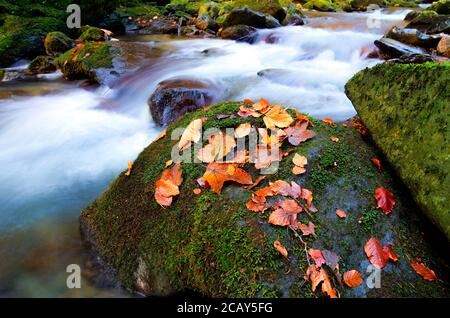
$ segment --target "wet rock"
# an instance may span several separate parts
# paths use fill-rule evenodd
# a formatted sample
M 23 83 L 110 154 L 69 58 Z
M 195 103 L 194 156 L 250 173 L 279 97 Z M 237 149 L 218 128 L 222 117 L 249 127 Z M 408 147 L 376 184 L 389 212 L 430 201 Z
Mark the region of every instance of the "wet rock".
M 446 15 L 450 15 L 450 0 L 441 0 L 433 2 L 429 9 L 434 11 L 439 14 Z
M 165 126 L 172 122 L 184 114 L 208 105 L 213 101 L 213 92 L 209 83 L 201 81 L 186 79 L 170 79 L 159 83 L 155 91 L 148 100 L 148 103 L 154 122 L 161 126 Z
M 384 36 L 387 38 L 393 39 L 409 45 L 418 46 L 425 48 L 435 48 L 439 42 L 441 37 L 440 35 L 429 35 L 421 32 L 415 29 L 402 28 L 398 27 L 394 27 Z
M 267 215 L 248 211 L 245 205 L 252 192 L 230 183 L 225 185 L 220 195 L 204 188 L 198 196 L 191 191 L 198 187 L 197 178 L 205 172 L 204 164 L 182 161 L 183 179 L 179 194 L 169 208 L 163 209 L 154 201 L 155 182 L 165 169 L 165 162 L 172 159 L 172 151 L 177 148 L 178 141 L 171 138 L 176 128 L 184 128 L 195 118 L 207 118 L 203 126 L 226 129 L 244 122 L 260 125 L 261 119 L 234 117 L 216 118 L 237 113 L 242 102 L 230 102 L 214 105 L 210 109 L 187 114 L 169 126 L 165 137 L 149 145 L 134 162 L 131 176 L 121 173 L 105 192 L 82 212 L 81 222 L 88 227 L 101 258 L 117 271 L 121 284 L 133 290 L 138 289 L 153 294 L 166 295 L 189 288 L 193 292 L 212 297 L 296 297 L 300 298 L 321 296 L 321 292 L 312 293 L 310 282 L 304 283 L 303 279 L 308 263 L 300 241 L 287 229 L 268 224 Z M 384 173 L 380 173 L 369 159 L 381 156 L 348 122 L 346 128 L 339 124 L 332 127 L 312 118 L 316 137 L 300 145 L 286 158 L 281 161 L 279 169 L 260 183 L 255 189 L 261 188 L 276 180 L 293 181 L 313 191 L 317 213 L 299 213 L 298 220 L 305 224 L 311 221 L 317 226 L 317 237 L 305 236 L 309 248 L 330 250 L 339 255 L 341 271 L 355 269 L 365 276 L 369 263 L 364 252 L 364 245 L 373 234 L 382 244 L 393 243 L 399 261 L 382 268 L 382 289 L 371 289 L 365 284 L 353 289 L 342 286 L 332 277 L 332 282 L 341 297 L 448 297 L 446 237 L 434 242 L 430 238 L 426 220 L 417 212 L 417 207 L 386 164 Z M 396 204 L 391 214 L 387 216 L 375 207 L 374 188 L 384 186 L 394 193 Z M 409 262 L 419 256 L 432 262 L 432 267 L 444 281 L 427 282 L 413 271 Z M 296 151 L 308 157 L 307 172 L 301 176 L 291 174 L 293 156 Z M 283 258 L 274 250 L 273 243 L 276 238 L 288 249 L 288 258 Z M 241 167 L 251 173 L 254 181 L 259 175 L 251 163 Z M 335 211 L 338 207 L 349 215 L 346 219 L 337 218 Z M 340 141 L 336 144 L 329 139 L 330 134 L 338 135 Z
M 371 69 L 367 69 L 356 74 L 346 85 L 346 92 L 375 142 L 394 168 L 397 174 L 407 186 L 415 200 L 430 219 L 450 240 L 450 219 L 447 214 L 450 209 L 450 199 L 447 192 L 450 186 L 449 152 L 448 147 L 450 135 L 450 126 L 443 123 L 450 117 L 450 92 L 448 88 L 448 80 L 450 76 L 450 63 L 427 63 L 420 65 L 400 65 L 393 63 L 383 63 Z
M 384 0 L 351 0 L 350 3 L 349 3 L 352 9 L 358 11 L 365 11 L 372 5 L 379 6 L 377 7 L 382 7 L 385 5 Z
M 304 19 L 304 17 L 299 14 L 295 13 L 291 14 L 288 14 L 284 20 L 283 19 L 282 24 L 283 26 L 292 25 L 303 25 L 305 24 Z
M 2 81 L 5 75 L 5 70 L 0 68 L 0 81 Z
M 410 21 L 414 19 L 415 18 L 420 15 L 420 12 L 418 11 L 411 11 L 405 16 L 404 21 Z
M 386 59 L 397 58 L 406 55 L 418 54 L 425 55 L 427 54 L 425 50 L 421 48 L 408 45 L 392 39 L 386 38 L 382 38 L 374 42 L 379 50 L 382 57 Z
M 109 30 L 115 34 L 116 35 L 124 35 L 126 32 L 126 28 L 123 22 L 122 23 L 122 18 L 116 14 L 113 14 L 103 20 L 99 25 L 101 28 Z
M 257 28 L 272 28 L 280 26 L 280 23 L 276 19 L 272 17 L 259 12 L 256 12 L 248 8 L 243 8 L 241 9 L 236 9 L 230 12 L 226 17 L 222 24 L 222 28 L 227 28 L 232 26 L 241 25 L 245 25 Z
M 62 32 L 49 32 L 46 37 L 44 43 L 46 53 L 50 56 L 57 56 L 64 53 L 75 46 L 75 41 L 70 38 Z
M 202 30 L 211 29 L 209 30 L 217 31 L 219 27 L 218 26 L 217 22 L 213 19 L 207 14 L 205 13 L 201 13 L 195 20 L 195 24 L 197 27 L 198 28 Z
M 400 58 L 391 59 L 388 61 L 393 62 L 405 64 L 422 64 L 428 62 L 432 62 L 436 60 L 433 56 L 426 54 L 427 55 L 421 54 L 406 54 L 399 57 Z
M 223 39 L 235 40 L 241 42 L 253 43 L 256 39 L 257 35 L 257 29 L 253 27 L 245 25 L 237 25 L 229 27 L 228 27 L 224 29 L 220 32 L 220 37 Z
M 64 53 L 55 59 L 54 63 L 63 73 L 66 79 L 75 80 L 87 79 L 94 83 L 102 83 L 105 76 L 104 71 L 105 69 L 109 69 L 108 73 L 113 71 L 113 57 L 118 54 L 118 51 L 112 48 L 109 44 L 93 42 L 86 42 L 81 45 Z
M 33 74 L 43 74 L 55 72 L 57 68 L 56 67 L 53 62 L 53 58 L 52 58 L 48 56 L 38 56 L 32 61 L 28 67 L 28 70 Z
M 448 34 L 450 33 L 450 15 L 439 15 L 432 11 L 423 11 L 416 17 L 408 23 L 407 28 L 411 28 L 416 29 L 424 33 L 431 34 L 441 33 L 442 32 Z
M 444 57 L 450 58 L 450 36 L 444 36 L 440 41 L 437 46 L 437 52 L 441 55 L 446 56 Z
M 140 33 L 149 34 L 177 34 L 178 32 L 179 27 L 177 21 L 167 18 L 160 18 L 158 19 L 149 21 L 149 25 L 144 28 L 144 32 L 140 32 Z

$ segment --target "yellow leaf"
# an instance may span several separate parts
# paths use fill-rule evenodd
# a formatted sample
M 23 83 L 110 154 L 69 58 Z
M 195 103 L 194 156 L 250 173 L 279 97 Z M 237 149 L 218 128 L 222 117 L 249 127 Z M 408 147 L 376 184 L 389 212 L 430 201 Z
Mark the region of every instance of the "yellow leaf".
M 267 128 L 272 129 L 276 127 L 281 128 L 285 128 L 290 126 L 294 120 L 293 119 L 287 112 L 285 109 L 281 108 L 281 106 L 280 105 L 276 105 L 270 109 L 265 115 L 263 119 L 265 124 Z
M 244 123 L 240 125 L 235 129 L 235 138 L 242 138 L 250 134 L 251 128 L 251 124 L 249 123 Z
M 202 119 L 195 119 L 187 126 L 183 133 L 179 142 L 178 147 L 180 149 L 186 149 L 191 143 L 192 142 L 196 143 L 200 140 L 201 136 L 202 123 L 203 123 Z

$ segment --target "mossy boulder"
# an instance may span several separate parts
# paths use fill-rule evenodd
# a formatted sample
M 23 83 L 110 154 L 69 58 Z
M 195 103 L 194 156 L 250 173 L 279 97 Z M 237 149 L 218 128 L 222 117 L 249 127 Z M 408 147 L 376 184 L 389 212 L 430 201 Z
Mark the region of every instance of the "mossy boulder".
M 78 39 L 78 41 L 82 42 L 87 41 L 96 41 L 96 42 L 100 41 L 104 41 L 108 40 L 108 38 L 103 30 L 99 28 L 86 25 L 87 26 L 83 26 L 80 30 L 81 34 Z
M 87 79 L 95 83 L 102 83 L 101 78 L 99 75 L 100 70 L 109 69 L 113 70 L 113 57 L 118 54 L 117 50 L 113 49 L 109 44 L 105 43 L 90 42 L 86 42 L 66 52 L 55 59 L 54 63 L 63 73 L 66 79 L 72 80 Z
M 336 7 L 333 3 L 332 1 L 326 0 L 310 0 L 303 5 L 303 8 L 313 10 L 328 12 L 336 11 Z
M 227 102 L 187 114 L 167 128 L 167 135 L 147 147 L 134 162 L 130 176 L 121 173 L 101 196 L 84 209 L 80 219 L 83 236 L 93 249 L 96 257 L 100 256 L 116 272 L 121 285 L 152 295 L 167 295 L 188 289 L 207 296 L 238 297 L 315 297 L 310 284 L 303 279 L 308 263 L 303 244 L 285 228 L 269 225 L 267 212 L 263 214 L 248 211 L 244 206 L 252 192 L 232 184 L 227 184 L 220 195 L 206 189 L 196 196 L 192 190 L 199 187 L 196 181 L 205 171 L 205 165 L 196 163 L 182 163 L 183 179 L 179 194 L 169 208 L 163 208 L 154 201 L 155 180 L 159 179 L 178 142 L 170 137 L 176 128 L 185 127 L 195 118 L 206 118 L 203 128 L 232 128 L 246 121 L 263 128 L 262 119 L 223 116 L 236 114 L 242 103 Z M 366 269 L 369 263 L 364 253 L 364 245 L 372 234 L 385 244 L 392 242 L 399 259 L 397 263 L 391 263 L 381 271 L 382 289 L 369 289 L 365 283 L 355 290 L 342 286 L 332 277 L 332 282 L 342 297 L 448 297 L 446 278 L 446 244 L 431 241 L 422 216 L 416 213 L 417 208 L 391 174 L 387 164 L 381 174 L 369 159 L 380 156 L 351 125 L 329 125 L 311 118 L 316 137 L 300 145 L 284 159 L 276 173 L 268 175 L 255 189 L 267 186 L 269 181 L 282 180 L 295 182 L 313 191 L 317 214 L 300 213 L 298 218 L 304 223 L 315 222 L 317 238 L 304 236 L 307 247 L 332 250 L 340 256 L 340 271 L 356 269 L 367 279 Z M 374 189 L 380 186 L 386 187 L 394 193 L 397 204 L 389 217 L 376 208 Z M 419 256 L 445 281 L 428 282 L 416 274 L 408 263 Z M 292 158 L 296 152 L 308 157 L 307 172 L 301 176 L 292 175 Z M 285 259 L 275 250 L 273 244 L 277 238 L 286 247 L 290 255 Z M 242 167 L 256 179 L 259 173 L 250 163 Z M 334 212 L 339 208 L 348 213 L 347 219 L 339 219 Z M 329 140 L 332 135 L 339 137 L 338 144 Z
M 75 46 L 74 40 L 70 38 L 62 32 L 49 32 L 46 37 L 44 43 L 46 53 L 50 56 L 57 56 L 64 53 Z
M 246 25 L 234 25 L 221 30 L 220 34 L 219 34 L 222 39 L 226 39 L 238 41 L 243 42 L 252 43 L 256 40 L 257 34 L 257 29 L 253 27 Z
M 28 67 L 29 72 L 33 74 L 42 74 L 55 72 L 57 68 L 56 67 L 53 63 L 53 58 L 48 56 L 38 56 L 32 61 Z
M 450 63 L 427 63 L 419 65 L 407 64 L 384 63 L 373 68 L 364 70 L 353 77 L 346 85 L 346 93 L 353 103 L 365 125 L 370 131 L 374 141 L 392 165 L 399 176 L 410 190 L 415 200 L 426 214 L 443 232 L 450 240 L 450 199 L 448 189 L 450 189 L 450 154 L 449 149 L 450 129 L 448 124 L 450 120 L 450 92 L 449 88 L 450 74 Z
M 229 13 L 221 24 L 222 27 L 225 28 L 237 25 L 246 25 L 257 28 L 272 28 L 281 26 L 279 22 L 273 17 L 250 9 L 246 7 L 247 8 L 239 8 L 235 9 Z
M 369 6 L 371 5 L 375 5 L 379 7 L 383 7 L 385 5 L 385 1 L 383 0 L 350 0 L 350 4 L 353 9 L 353 10 L 362 11 L 366 11 Z
M 439 14 L 448 15 L 450 15 L 450 0 L 438 0 L 440 1 L 433 2 L 433 3 L 429 9 L 434 11 Z
M 408 23 L 406 27 L 409 28 L 413 28 L 418 30 L 424 33 L 430 34 L 443 33 L 450 34 L 450 15 L 440 15 L 433 11 L 423 11 L 417 16 Z
M 275 18 L 280 22 L 284 19 L 286 15 L 286 11 L 283 7 L 278 0 L 256 0 L 252 1 L 248 0 L 236 0 L 224 2 L 223 6 L 229 6 L 230 8 L 237 9 L 248 8 L 254 11 L 273 16 Z
M 409 45 L 417 46 L 430 49 L 431 48 L 435 48 L 441 39 L 441 35 L 429 35 L 421 32 L 415 29 L 411 29 L 398 27 L 394 27 L 384 36 L 387 38 L 393 39 Z

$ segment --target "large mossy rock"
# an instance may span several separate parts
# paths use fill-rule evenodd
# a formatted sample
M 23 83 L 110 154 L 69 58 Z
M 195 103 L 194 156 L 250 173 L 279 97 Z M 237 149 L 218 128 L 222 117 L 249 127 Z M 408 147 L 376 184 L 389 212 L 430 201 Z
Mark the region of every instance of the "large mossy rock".
M 52 56 L 57 56 L 66 52 L 75 46 L 75 41 L 63 33 L 58 31 L 54 32 L 49 32 L 45 38 L 44 44 L 47 55 Z
M 56 67 L 53 63 L 53 58 L 48 56 L 38 56 L 32 61 L 28 67 L 28 71 L 32 73 L 33 74 L 42 74 L 55 72 L 57 68 Z
M 450 120 L 450 63 L 427 63 L 419 65 L 409 64 L 402 65 L 391 63 L 384 63 L 373 68 L 362 71 L 353 77 L 346 85 L 346 93 L 353 103 L 365 125 L 370 131 L 373 139 L 392 165 L 399 176 L 410 190 L 415 200 L 426 214 L 446 235 L 450 240 L 450 152 L 449 148 L 450 136 L 449 124 Z
M 448 15 L 450 15 L 450 0 L 438 0 L 440 1 L 433 2 L 433 3 L 429 9 L 434 11 L 439 14 Z
M 303 7 L 306 9 L 311 9 L 324 12 L 331 12 L 336 11 L 336 6 L 331 1 L 327 0 L 311 0 L 307 2 L 306 2 Z
M 199 186 L 196 181 L 205 171 L 205 165 L 196 163 L 182 163 L 183 179 L 179 194 L 170 208 L 162 208 L 154 200 L 155 182 L 165 169 L 165 162 L 171 159 L 172 148 L 177 146 L 178 140 L 172 140 L 171 135 L 176 128 L 185 127 L 195 118 L 207 118 L 202 128 L 231 128 L 246 122 L 251 122 L 258 127 L 263 127 L 262 119 L 223 116 L 236 114 L 242 104 L 229 102 L 189 113 L 168 127 L 166 136 L 148 146 L 135 161 L 130 176 L 121 173 L 101 196 L 85 208 L 80 218 L 82 233 L 94 252 L 115 270 L 121 283 L 126 287 L 152 295 L 165 295 L 188 289 L 209 296 L 254 297 L 314 297 L 310 283 L 303 280 L 308 263 L 302 244 L 285 228 L 269 225 L 268 220 L 269 213 L 261 214 L 248 211 L 244 206 L 252 192 L 232 184 L 227 185 L 219 195 L 207 189 L 196 195 L 192 191 Z M 356 289 L 343 288 L 334 278 L 333 282 L 342 297 L 430 297 L 434 296 L 449 297 L 445 282 L 426 282 L 411 269 L 409 261 L 421 256 L 444 281 L 447 274 L 442 257 L 448 256 L 446 241 L 431 241 L 424 221 L 412 201 L 392 176 L 388 169 L 381 174 L 369 159 L 379 156 L 350 125 L 328 125 L 312 118 L 316 137 L 302 144 L 282 160 L 279 170 L 274 174 L 268 175 L 255 189 L 267 186 L 269 181 L 282 180 L 289 181 L 294 180 L 303 187 L 311 189 L 318 212 L 309 216 L 304 213 L 298 214 L 302 223 L 315 222 L 317 238 L 304 236 L 309 248 L 330 249 L 341 257 L 340 270 L 358 269 L 367 278 L 366 270 L 369 263 L 364 253 L 364 245 L 373 234 L 384 244 L 391 242 L 399 258 L 398 263 L 391 263 L 381 271 L 382 289 L 369 289 L 365 283 Z M 392 190 L 397 203 L 389 217 L 376 208 L 374 189 L 381 186 Z M 307 173 L 299 177 L 291 173 L 294 152 L 308 156 Z M 278 238 L 290 253 L 285 259 L 275 250 L 273 244 Z M 242 167 L 256 179 L 259 173 L 251 163 Z M 347 219 L 339 219 L 334 212 L 339 208 L 348 213 Z M 329 140 L 332 135 L 339 137 L 338 144 Z
M 450 15 L 440 15 L 433 11 L 426 10 L 422 12 L 411 20 L 406 27 L 416 29 L 424 33 L 431 34 L 443 33 L 450 34 Z
M 89 42 L 85 42 L 61 55 L 54 60 L 54 64 L 61 70 L 64 75 L 64 77 L 70 80 L 74 80 L 87 79 L 94 83 L 100 83 L 102 82 L 100 74 L 104 69 L 113 69 L 113 57 L 117 54 L 117 50 L 110 45 L 105 43 Z

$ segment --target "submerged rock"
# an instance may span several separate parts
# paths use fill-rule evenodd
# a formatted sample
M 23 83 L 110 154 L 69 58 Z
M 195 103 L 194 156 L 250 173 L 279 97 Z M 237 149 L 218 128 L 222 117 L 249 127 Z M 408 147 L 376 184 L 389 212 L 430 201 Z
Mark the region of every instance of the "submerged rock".
M 187 289 L 207 296 L 220 297 L 315 297 L 309 282 L 305 283 L 304 277 L 308 263 L 302 244 L 290 231 L 268 223 L 269 212 L 263 213 L 250 212 L 245 205 L 252 192 L 232 184 L 226 185 L 219 195 L 205 188 L 197 196 L 192 190 L 199 187 L 196 181 L 205 171 L 205 165 L 197 163 L 182 163 L 183 179 L 179 194 L 169 208 L 162 208 L 154 200 L 155 181 L 159 179 L 178 141 L 171 138 L 174 129 L 187 126 L 194 118 L 206 118 L 202 128 L 231 128 L 246 122 L 261 127 L 262 119 L 226 116 L 238 113 L 241 103 L 228 102 L 187 114 L 168 127 L 165 137 L 151 144 L 135 160 L 130 176 L 121 173 L 100 197 L 84 209 L 80 219 L 85 239 L 116 272 L 122 285 L 149 295 L 167 295 Z M 330 250 L 338 254 L 341 273 L 351 269 L 359 270 L 365 281 L 371 273 L 365 273 L 369 264 L 363 246 L 373 234 L 384 244 L 393 243 L 393 248 L 398 256 L 398 262 L 389 264 L 381 271 L 382 288 L 371 289 L 364 283 L 358 288 L 350 289 L 341 285 L 332 277 L 332 282 L 341 297 L 449 297 L 445 281 L 428 282 L 416 274 L 409 265 L 410 260 L 420 257 L 430 261 L 429 265 L 441 279 L 446 280 L 446 245 L 440 241 L 432 241 L 426 227 L 427 222 L 416 213 L 417 208 L 386 165 L 382 174 L 369 159 L 380 156 L 352 126 L 330 125 L 311 118 L 316 136 L 297 147 L 282 160 L 279 169 L 262 181 L 255 189 L 261 188 L 276 180 L 295 181 L 300 185 L 313 191 L 317 213 L 300 213 L 297 218 L 303 223 L 314 222 L 317 236 L 303 236 L 309 248 Z M 382 185 L 394 193 L 396 204 L 391 214 L 387 216 L 375 207 L 374 190 Z M 307 172 L 299 177 L 292 174 L 292 158 L 296 152 L 308 157 Z M 273 248 L 276 238 L 288 249 L 288 255 L 285 259 Z M 256 180 L 259 175 L 251 163 L 242 167 Z M 341 219 L 336 216 L 336 209 L 346 210 L 347 218 Z M 332 134 L 340 139 L 337 143 L 330 140 Z
M 166 80 L 158 84 L 158 86 L 155 91 L 149 99 L 148 102 L 153 119 L 158 125 L 166 126 L 184 114 L 205 106 L 210 104 L 213 99 L 213 93 L 210 84 L 204 81 L 177 78 Z
M 50 56 L 57 56 L 64 53 L 75 46 L 75 41 L 70 38 L 62 32 L 49 32 L 46 37 L 44 43 L 46 53 Z
M 450 155 L 448 146 L 450 141 L 450 129 L 448 124 L 450 120 L 450 92 L 449 88 L 450 70 L 450 63 L 428 63 L 419 65 L 384 63 L 373 68 L 362 71 L 353 77 L 346 85 L 346 92 L 371 134 L 374 141 L 384 154 L 399 176 L 410 190 L 415 200 L 426 214 L 445 234 L 450 240 L 450 201 L 448 189 L 450 189 Z

